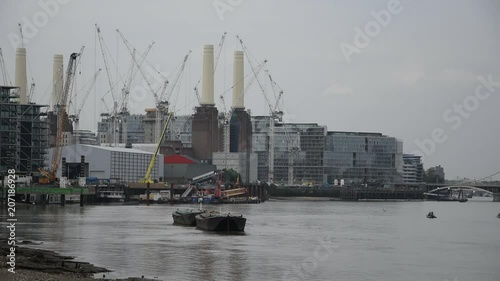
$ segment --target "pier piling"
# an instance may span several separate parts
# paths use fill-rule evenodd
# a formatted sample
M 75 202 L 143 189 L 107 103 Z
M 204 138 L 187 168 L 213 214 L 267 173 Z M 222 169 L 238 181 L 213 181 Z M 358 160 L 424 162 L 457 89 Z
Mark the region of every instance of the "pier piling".
M 500 202 L 500 193 L 494 193 L 493 196 L 493 202 Z

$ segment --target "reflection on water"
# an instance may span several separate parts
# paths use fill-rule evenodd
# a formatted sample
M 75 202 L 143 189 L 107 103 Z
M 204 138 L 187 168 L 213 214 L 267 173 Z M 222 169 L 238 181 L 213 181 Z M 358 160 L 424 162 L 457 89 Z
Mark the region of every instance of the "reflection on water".
M 142 276 L 167 280 L 383 280 L 391 281 L 412 280 L 498 280 L 500 253 L 500 220 L 495 217 L 500 212 L 500 203 L 473 200 L 463 204 L 452 202 L 269 202 L 257 205 L 228 205 L 213 207 L 226 212 L 243 213 L 247 218 L 246 235 L 221 235 L 172 224 L 171 212 L 180 206 L 159 205 L 143 206 L 128 205 L 60 206 L 19 205 L 17 209 L 18 224 L 16 230 L 18 239 L 44 242 L 38 247 L 57 251 L 113 270 L 109 277 Z M 431 221 L 424 216 L 431 210 L 439 217 Z M 6 219 L 6 208 L 1 208 L 2 222 Z

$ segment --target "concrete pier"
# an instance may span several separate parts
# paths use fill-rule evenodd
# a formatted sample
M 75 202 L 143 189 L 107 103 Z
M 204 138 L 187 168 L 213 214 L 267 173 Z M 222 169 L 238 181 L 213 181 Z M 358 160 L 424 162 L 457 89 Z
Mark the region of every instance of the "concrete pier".
M 500 193 L 494 193 L 493 196 L 493 202 L 500 202 Z

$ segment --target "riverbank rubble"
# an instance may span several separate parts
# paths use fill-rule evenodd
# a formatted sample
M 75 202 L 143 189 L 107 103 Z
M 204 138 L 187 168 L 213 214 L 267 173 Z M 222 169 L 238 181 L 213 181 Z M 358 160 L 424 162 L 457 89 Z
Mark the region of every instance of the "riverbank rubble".
M 60 255 L 52 251 L 39 249 L 29 248 L 25 246 L 18 246 L 20 244 L 27 245 L 33 243 L 29 241 L 25 241 L 16 245 L 15 273 L 8 272 L 9 267 L 6 256 L 10 253 L 10 247 L 7 243 L 7 239 L 0 239 L 0 254 L 3 258 L 0 267 L 0 280 L 5 281 L 15 280 L 16 281 L 38 281 L 36 280 L 44 281 L 48 280 L 55 281 L 91 281 L 100 280 L 93 278 L 94 274 L 102 273 L 104 277 L 109 270 L 105 268 L 95 266 L 87 262 L 76 261 L 73 257 Z M 106 280 L 140 281 L 153 280 L 134 277 L 125 279 L 110 279 L 106 278 Z

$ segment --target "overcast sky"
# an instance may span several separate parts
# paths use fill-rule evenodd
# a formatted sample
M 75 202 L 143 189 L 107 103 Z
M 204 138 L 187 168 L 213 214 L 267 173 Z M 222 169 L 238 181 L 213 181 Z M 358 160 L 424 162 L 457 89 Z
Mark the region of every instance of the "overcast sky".
M 241 48 L 234 36 L 240 36 L 255 59 L 255 65 L 265 59 L 272 77 L 284 91 L 284 110 L 288 113 L 287 120 L 295 122 L 315 122 L 334 130 L 380 132 L 403 140 L 405 153 L 416 152 L 424 157 L 426 168 L 437 165 L 443 165 L 448 179 L 458 177 L 483 177 L 500 171 L 500 134 L 499 130 L 500 80 L 500 2 L 459 0 L 439 1 L 383 0 L 379 1 L 233 0 L 179 0 L 137 1 L 49 0 L 33 1 L 1 0 L 0 5 L 0 45 L 10 77 L 14 79 L 15 40 L 18 36 L 18 22 L 23 23 L 30 70 L 28 79 L 36 82 L 34 101 L 50 105 L 53 54 L 63 54 L 65 66 L 70 54 L 86 46 L 76 77 L 77 88 L 82 88 L 99 68 L 103 69 L 97 82 L 97 91 L 92 90 L 82 110 L 80 128 L 94 130 L 100 114 L 112 105 L 110 92 L 105 97 L 106 107 L 100 99 L 110 90 L 94 24 L 99 24 L 113 63 L 110 70 L 113 81 L 117 81 L 116 67 L 124 78 L 132 58 L 114 29 L 120 29 L 131 44 L 142 54 L 151 42 L 155 42 L 144 66 L 153 66 L 172 80 L 185 54 L 193 50 L 172 100 L 178 114 L 190 114 L 197 101 L 193 88 L 200 77 L 203 45 L 210 44 L 217 46 L 223 33 L 228 32 L 217 71 L 215 98 L 221 110 L 219 95 L 223 94 L 229 108 L 231 95 L 224 92 L 231 87 L 233 51 Z M 154 97 L 138 73 L 132 85 L 131 98 L 137 101 L 130 107 L 133 113 L 142 113 L 145 107 L 154 107 Z M 255 82 L 245 96 L 246 105 L 254 115 L 268 115 L 268 106 L 258 86 Z M 261 74 L 261 81 L 272 98 L 271 89 Z M 81 90 L 75 103 L 79 106 L 86 90 Z M 161 79 L 153 79 L 155 86 L 160 87 Z M 246 60 L 245 72 L 252 72 Z M 122 95 L 118 84 L 115 95 Z M 144 88 L 145 98 L 137 93 Z

